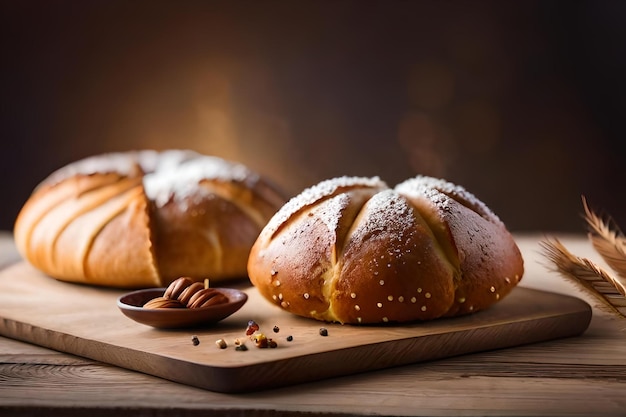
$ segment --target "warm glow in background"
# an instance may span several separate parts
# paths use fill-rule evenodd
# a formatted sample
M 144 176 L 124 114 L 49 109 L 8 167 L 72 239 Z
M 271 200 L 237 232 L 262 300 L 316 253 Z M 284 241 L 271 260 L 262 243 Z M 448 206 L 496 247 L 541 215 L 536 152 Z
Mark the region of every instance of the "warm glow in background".
M 465 186 L 491 207 L 513 231 L 583 231 L 580 195 L 586 195 L 592 207 L 604 209 L 626 227 L 626 180 L 623 114 L 626 48 L 626 2 L 499 1 L 67 1 L 16 1 L 2 1 L 2 103 L 0 168 L 2 175 L 0 229 L 11 229 L 17 212 L 35 185 L 56 168 L 94 153 L 144 148 L 189 148 L 241 162 L 267 175 L 292 195 L 326 178 L 343 175 L 381 176 L 390 186 L 418 173 L 443 177 Z

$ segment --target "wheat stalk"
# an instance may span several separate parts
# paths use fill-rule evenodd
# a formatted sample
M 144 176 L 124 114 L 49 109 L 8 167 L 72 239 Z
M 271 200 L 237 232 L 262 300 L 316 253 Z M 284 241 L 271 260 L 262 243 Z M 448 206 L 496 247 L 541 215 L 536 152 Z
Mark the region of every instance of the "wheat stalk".
M 545 255 L 555 266 L 554 270 L 573 283 L 580 289 L 587 293 L 592 295 L 602 302 L 602 305 L 608 307 L 611 311 L 626 317 L 626 309 L 621 308 L 626 306 L 626 287 L 607 272 L 588 259 L 575 256 L 570 252 L 565 247 L 558 239 L 554 238 L 553 240 L 546 240 L 540 243 Z
M 588 236 L 594 248 L 601 256 L 605 261 L 618 275 L 617 279 L 625 286 L 626 282 L 622 279 L 626 278 L 626 238 L 619 228 L 611 218 L 603 219 L 590 209 L 584 196 L 582 199 L 585 212 L 585 219 L 588 225 L 589 231 Z

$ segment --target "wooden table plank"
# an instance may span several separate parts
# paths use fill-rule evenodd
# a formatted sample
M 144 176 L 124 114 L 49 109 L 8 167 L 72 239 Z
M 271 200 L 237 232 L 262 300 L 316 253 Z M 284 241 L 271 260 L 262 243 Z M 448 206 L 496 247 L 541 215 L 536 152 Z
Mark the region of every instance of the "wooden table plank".
M 556 275 L 546 274 L 538 253 L 540 235 L 516 236 L 525 257 L 529 280 L 522 281 L 524 286 L 579 296 L 594 307 L 594 315 L 588 330 L 583 336 L 390 369 L 250 394 L 220 394 L 175 383 L 0 337 L 0 415 L 48 415 L 55 412 L 70 416 L 129 415 L 160 415 L 173 411 L 185 416 L 220 414 L 228 411 L 228 415 L 287 415 L 291 414 L 364 415 L 429 415 L 436 416 L 467 415 L 626 416 L 626 319 L 614 316 L 597 307 L 595 300 L 577 292 L 573 286 Z M 560 236 L 566 245 L 578 255 L 593 257 L 593 253 L 583 236 Z

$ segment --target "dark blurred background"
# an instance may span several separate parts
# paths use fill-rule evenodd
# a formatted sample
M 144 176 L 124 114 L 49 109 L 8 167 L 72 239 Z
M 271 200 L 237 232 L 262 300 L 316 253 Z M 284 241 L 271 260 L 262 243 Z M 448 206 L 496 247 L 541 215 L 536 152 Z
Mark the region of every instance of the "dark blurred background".
M 189 148 L 241 162 L 267 175 L 292 195 L 321 180 L 340 175 L 378 175 L 391 186 L 418 173 L 442 177 L 466 187 L 491 207 L 513 231 L 583 231 L 581 195 L 597 210 L 611 215 L 626 228 L 624 111 L 626 55 L 626 2 L 622 1 L 186 1 L 15 1 L 1 1 L 2 60 L 1 75 L 0 229 L 11 229 L 18 211 L 34 187 L 52 171 L 79 158 L 98 153 L 143 148 Z

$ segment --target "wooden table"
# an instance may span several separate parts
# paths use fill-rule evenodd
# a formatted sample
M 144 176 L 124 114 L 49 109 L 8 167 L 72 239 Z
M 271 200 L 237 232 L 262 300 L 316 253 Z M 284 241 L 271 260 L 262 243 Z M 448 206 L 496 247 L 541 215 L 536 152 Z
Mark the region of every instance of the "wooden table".
M 525 257 L 526 271 L 522 286 L 578 296 L 594 307 L 594 315 L 589 328 L 582 336 L 401 367 L 250 394 L 220 394 L 170 382 L 157 378 L 9 339 L 0 337 L 0 415 L 124 416 L 163 415 L 290 415 L 294 414 L 335 416 L 354 415 L 428 415 L 432 416 L 511 415 L 626 416 L 626 318 L 615 316 L 600 308 L 593 298 L 581 293 L 558 275 L 547 270 L 538 244 L 544 235 L 515 235 Z M 558 236 L 573 253 L 598 260 L 586 238 L 582 236 Z M 19 260 L 10 233 L 0 233 L 0 269 Z

